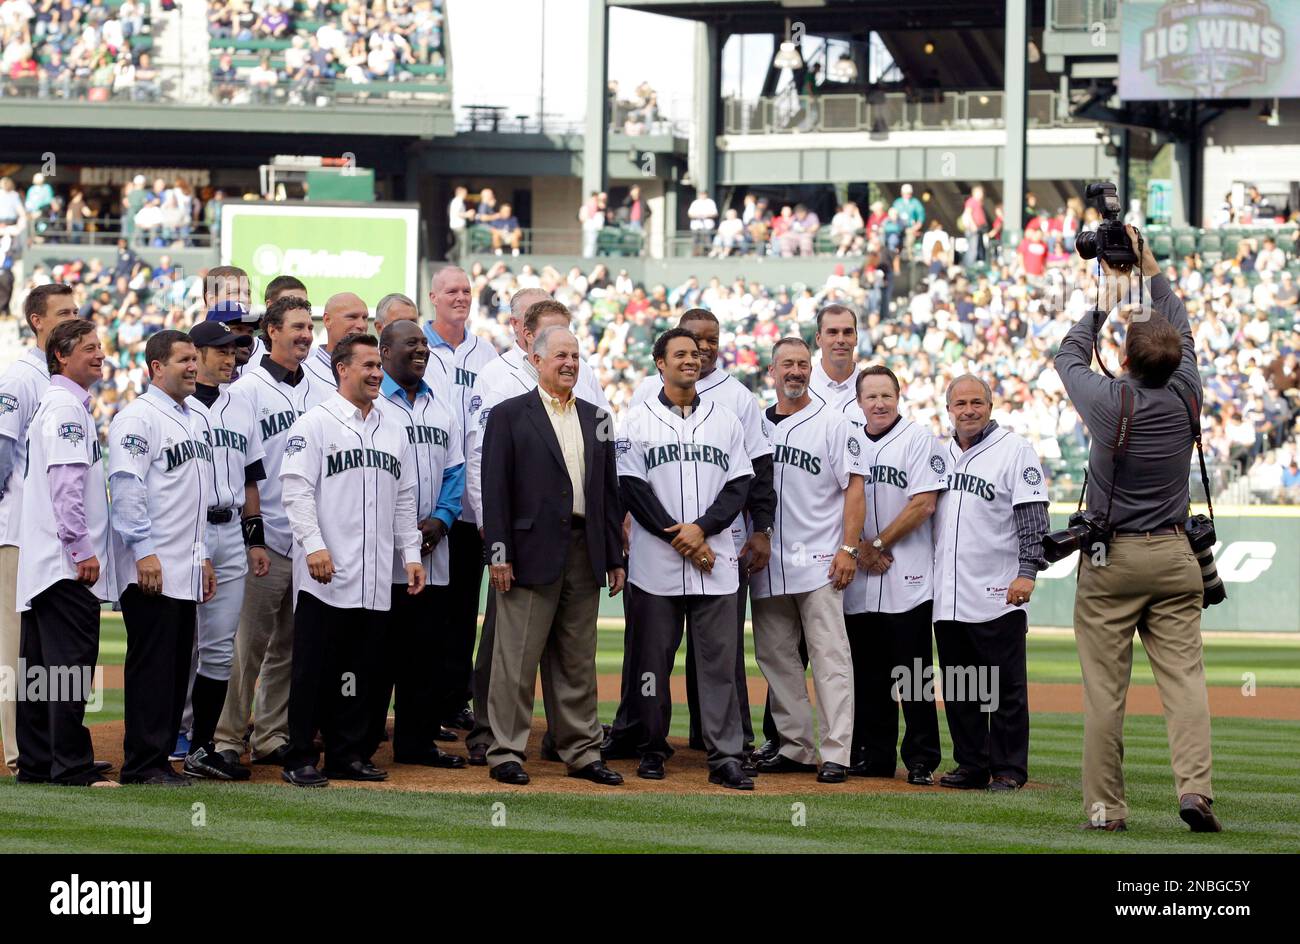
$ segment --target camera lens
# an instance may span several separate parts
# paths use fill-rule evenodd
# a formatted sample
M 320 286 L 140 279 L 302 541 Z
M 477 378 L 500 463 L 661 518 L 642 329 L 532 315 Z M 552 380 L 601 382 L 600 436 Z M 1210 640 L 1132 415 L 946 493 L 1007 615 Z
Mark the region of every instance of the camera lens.
M 1090 260 L 1096 258 L 1100 249 L 1096 232 L 1081 232 L 1076 239 L 1076 250 L 1082 258 Z

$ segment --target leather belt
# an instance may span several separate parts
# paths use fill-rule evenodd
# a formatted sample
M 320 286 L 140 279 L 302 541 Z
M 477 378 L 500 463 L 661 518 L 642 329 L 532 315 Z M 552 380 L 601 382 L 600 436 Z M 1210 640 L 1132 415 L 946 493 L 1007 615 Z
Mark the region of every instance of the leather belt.
M 207 522 L 213 524 L 225 524 L 234 520 L 235 514 L 234 509 L 223 509 L 209 508 L 207 511 Z
M 1116 531 L 1116 536 L 1144 536 L 1167 535 L 1176 535 L 1181 534 L 1183 529 L 1178 524 L 1165 524 L 1157 527 L 1148 531 L 1132 531 L 1124 530 Z
M 570 521 L 571 529 L 576 530 L 585 530 L 585 516 L 572 515 Z

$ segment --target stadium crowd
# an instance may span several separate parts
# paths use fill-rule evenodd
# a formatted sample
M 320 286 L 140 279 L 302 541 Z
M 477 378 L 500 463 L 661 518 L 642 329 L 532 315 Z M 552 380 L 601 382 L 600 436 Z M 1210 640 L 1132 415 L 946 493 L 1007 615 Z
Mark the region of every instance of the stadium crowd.
M 722 364 L 766 401 L 772 397 L 763 377 L 773 343 L 796 333 L 812 342 L 817 309 L 833 301 L 852 305 L 859 313 L 858 353 L 862 363 L 884 363 L 903 380 L 912 417 L 942 433 L 942 392 L 951 378 L 972 371 L 994 382 L 995 418 L 1031 439 L 1058 486 L 1076 485 L 1087 437 L 1053 367 L 1053 354 L 1069 327 L 1088 310 L 1086 263 L 1072 252 L 1075 234 L 1093 224 L 1086 214 L 1032 215 L 1025 239 L 1012 251 L 992 239 L 984 250 L 991 263 L 961 257 L 957 238 L 936 221 L 923 224 L 905 207 L 897 215 L 910 221 L 904 232 L 867 225 L 861 235 L 863 255 L 827 260 L 829 274 L 820 285 L 769 286 L 744 278 L 742 261 L 733 280 L 690 278 L 680 285 L 642 285 L 602 262 L 564 272 L 498 262 L 472 265 L 472 329 L 504 350 L 510 343 L 508 300 L 521 288 L 542 287 L 570 308 L 583 349 L 616 411 L 621 411 L 651 364 L 652 341 L 688 307 L 708 307 L 721 321 Z M 1300 500 L 1300 443 L 1294 428 L 1300 397 L 1300 337 L 1295 236 L 1242 240 L 1238 253 L 1208 266 L 1192 255 L 1165 273 L 1191 314 L 1205 383 L 1204 426 L 1208 457 L 1219 469 L 1249 473 L 1253 490 L 1269 500 Z M 115 409 L 140 393 L 145 377 L 143 350 L 148 335 L 165 327 L 187 328 L 201 309 L 202 272 L 180 272 L 165 255 L 152 266 L 122 240 L 114 265 L 77 261 L 29 269 L 25 288 L 51 280 L 73 283 L 81 313 L 100 323 L 108 356 L 99 420 L 106 427 Z M 1114 319 L 1099 342 L 1104 360 L 1116 370 L 1125 326 Z M 158 180 L 143 199 L 152 205 L 178 189 Z M 18 195 L 0 191 L 0 224 Z

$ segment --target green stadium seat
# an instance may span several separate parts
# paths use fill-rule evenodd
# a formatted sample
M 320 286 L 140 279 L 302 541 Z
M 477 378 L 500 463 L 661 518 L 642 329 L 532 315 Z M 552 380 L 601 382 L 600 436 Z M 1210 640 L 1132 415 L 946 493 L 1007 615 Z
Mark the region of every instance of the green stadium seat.
M 1151 244 L 1152 252 L 1156 259 L 1163 262 L 1173 258 L 1174 252 L 1174 241 L 1171 235 L 1167 232 L 1162 232 L 1151 235 Z
M 1214 231 L 1206 231 L 1201 234 L 1198 247 L 1203 263 L 1211 265 L 1221 259 L 1223 254 L 1222 239 L 1219 233 Z
M 644 243 L 644 233 L 630 229 L 626 229 L 622 235 L 621 246 L 623 255 L 632 256 L 640 256 Z
M 1175 231 L 1174 240 L 1174 251 L 1176 255 L 1180 259 L 1197 251 L 1197 231 L 1193 229 L 1180 229 Z
M 818 255 L 827 255 L 833 253 L 836 247 L 833 239 L 827 227 L 822 227 L 817 232 L 814 239 L 814 253 Z
M 1221 250 L 1223 258 L 1235 258 L 1237 254 L 1241 236 L 1240 232 L 1229 230 L 1221 233 Z
M 623 255 L 623 241 L 621 229 L 615 227 L 605 227 L 599 233 L 596 247 L 597 255 Z
M 469 232 L 470 241 L 468 250 L 473 253 L 491 252 L 492 244 L 490 228 L 485 225 L 477 225 L 470 227 Z

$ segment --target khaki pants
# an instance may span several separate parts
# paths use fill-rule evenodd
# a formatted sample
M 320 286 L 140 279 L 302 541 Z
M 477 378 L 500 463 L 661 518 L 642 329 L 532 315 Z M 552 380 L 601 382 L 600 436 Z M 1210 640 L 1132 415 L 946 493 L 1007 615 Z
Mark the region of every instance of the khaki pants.
M 812 709 L 798 649 L 801 629 L 809 657 L 817 699 L 821 761 L 849 766 L 853 735 L 854 699 L 852 656 L 844 619 L 842 594 L 828 584 L 811 592 L 752 599 L 756 658 L 768 683 L 772 715 L 780 736 L 781 754 L 798 763 L 815 763 Z
M 0 675 L 12 680 L 14 687 L 13 696 L 17 696 L 17 686 L 24 684 L 18 673 L 21 622 L 16 606 L 16 590 L 19 550 L 15 545 L 0 546 Z M 16 699 L 0 696 L 0 737 L 3 741 L 4 762 L 11 774 L 17 774 L 18 750 L 16 731 Z M 0 683 L 0 689 L 8 688 Z
M 1075 603 L 1074 622 L 1084 687 L 1085 735 L 1083 762 L 1083 789 L 1085 812 L 1098 819 L 1103 809 L 1107 821 L 1127 818 L 1123 772 L 1123 725 L 1132 665 L 1132 636 L 1137 630 L 1154 673 L 1165 715 L 1177 796 L 1195 792 L 1211 799 L 1211 729 L 1200 626 L 1203 590 L 1199 567 L 1186 538 L 1180 534 L 1116 536 L 1108 547 L 1107 566 L 1095 566 L 1088 554 L 1082 555 Z
M 577 770 L 599 759 L 603 733 L 599 722 L 595 662 L 599 588 L 593 576 L 584 532 L 572 530 L 564 573 L 559 580 L 546 586 L 515 586 L 505 593 L 496 592 L 496 629 L 487 704 L 492 741 L 487 754 L 490 766 L 523 761 L 531 726 L 538 666 L 546 663 L 550 672 L 543 672 L 543 684 L 553 687 L 548 702 L 548 721 L 557 752 L 570 770 Z
M 245 733 L 251 712 L 256 721 L 249 747 L 253 759 L 267 756 L 289 741 L 288 710 L 293 644 L 292 560 L 269 550 L 270 570 L 265 577 L 247 576 L 227 696 L 215 734 L 215 746 L 218 751 L 231 750 L 243 753 Z

